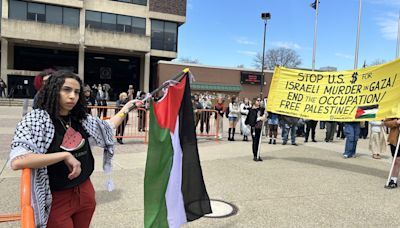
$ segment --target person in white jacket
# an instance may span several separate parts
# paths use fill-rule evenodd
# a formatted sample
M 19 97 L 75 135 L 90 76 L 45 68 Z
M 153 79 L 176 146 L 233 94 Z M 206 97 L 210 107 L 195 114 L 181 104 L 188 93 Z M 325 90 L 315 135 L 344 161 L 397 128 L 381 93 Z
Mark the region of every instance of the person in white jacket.
M 243 141 L 248 141 L 248 137 L 250 134 L 250 126 L 245 124 L 245 121 L 249 112 L 249 109 L 251 109 L 251 104 L 248 98 L 246 98 L 248 97 L 244 98 L 244 102 L 240 105 L 240 112 L 241 116 L 240 121 L 241 130 L 243 134 Z
M 235 129 L 240 111 L 239 105 L 235 96 L 232 96 L 231 101 L 229 104 L 229 110 L 228 117 L 229 121 L 228 138 L 229 141 L 234 141 Z
M 381 154 L 385 152 L 386 150 L 386 142 L 383 129 L 383 121 L 370 121 L 369 124 L 371 127 L 371 133 L 369 143 L 369 150 L 371 151 L 373 159 L 379 159 L 381 158 Z

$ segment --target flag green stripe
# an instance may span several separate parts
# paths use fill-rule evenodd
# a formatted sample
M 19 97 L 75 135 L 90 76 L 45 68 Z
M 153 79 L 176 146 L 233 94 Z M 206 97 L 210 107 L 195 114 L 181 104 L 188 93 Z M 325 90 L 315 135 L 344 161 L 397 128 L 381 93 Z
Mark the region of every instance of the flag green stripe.
M 155 117 L 153 104 L 152 103 L 150 109 L 149 140 L 148 151 L 146 164 L 144 186 L 144 228 L 161 228 L 168 227 L 165 193 L 168 185 L 173 158 L 173 150 L 170 132 L 170 130 L 160 128 Z
M 365 114 L 360 116 L 356 119 L 362 119 L 371 118 L 375 118 L 376 116 L 376 114 Z

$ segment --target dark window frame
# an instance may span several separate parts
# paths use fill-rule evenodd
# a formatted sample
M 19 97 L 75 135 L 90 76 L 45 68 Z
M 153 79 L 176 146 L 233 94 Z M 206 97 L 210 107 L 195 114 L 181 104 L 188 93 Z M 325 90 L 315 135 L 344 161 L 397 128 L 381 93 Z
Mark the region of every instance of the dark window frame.
M 120 14 L 115 14 L 104 12 L 94 11 L 90 10 L 86 10 L 86 13 L 89 12 L 97 13 L 100 14 L 100 24 L 99 28 L 95 27 L 91 27 L 88 23 L 87 17 L 85 17 L 85 28 L 96 29 L 107 31 L 117 32 L 121 33 L 141 35 L 146 35 L 146 18 L 139 17 L 126 15 Z M 104 28 L 103 25 L 103 14 L 108 14 L 115 15 L 116 17 L 115 25 L 115 29 L 112 30 Z M 129 17 L 131 22 L 130 29 L 130 31 L 123 31 L 118 29 L 118 26 L 123 24 L 118 24 L 118 16 Z M 140 31 L 144 31 L 142 33 L 138 32 L 134 32 L 138 30 L 138 27 L 135 27 L 133 21 L 134 18 L 136 18 L 140 19 L 144 21 L 144 30 L 142 27 Z
M 153 22 L 155 21 L 162 22 L 162 35 L 163 33 L 162 40 L 162 47 L 161 49 L 157 48 L 153 48 L 153 46 L 152 45 L 151 49 L 167 51 L 177 52 L 178 46 L 178 35 L 179 27 L 178 23 L 169 21 L 166 21 L 153 19 L 151 23 L 152 28 L 151 29 L 151 39 L 153 39 Z M 176 40 L 174 44 L 173 50 L 168 50 L 170 49 L 166 47 L 167 42 L 166 41 L 165 30 L 165 26 L 166 22 L 171 23 L 177 24 L 176 25 Z
M 114 1 L 123 3 L 132 4 L 144 6 L 147 6 L 148 2 L 148 0 L 145 0 L 143 4 L 142 4 L 140 0 L 130 0 L 126 1 L 126 0 L 125 1 L 121 0 L 111 0 Z
M 15 19 L 17 20 L 32 21 L 40 23 L 54 24 L 72 27 L 75 28 L 79 28 L 79 22 L 76 26 L 74 25 L 69 25 L 64 23 L 64 9 L 71 9 L 80 11 L 82 9 L 77 8 L 61 6 L 57 5 L 49 4 L 34 2 L 18 0 L 14 0 L 12 1 L 22 2 L 26 4 L 26 9 L 25 16 L 26 14 L 26 19 Z M 32 20 L 28 19 L 29 7 L 30 2 L 32 4 L 36 4 L 43 5 L 44 7 L 44 21 L 38 21 L 36 16 L 35 20 Z M 51 23 L 46 20 L 47 19 L 47 15 L 48 9 L 47 11 L 48 6 L 56 6 L 61 8 L 62 10 L 60 17 L 61 17 L 62 24 L 52 23 Z M 11 7 L 9 7 L 8 10 L 9 15 L 10 15 Z M 80 21 L 80 14 L 78 14 L 79 18 L 78 21 Z M 10 0 L 7 2 L 10 3 Z

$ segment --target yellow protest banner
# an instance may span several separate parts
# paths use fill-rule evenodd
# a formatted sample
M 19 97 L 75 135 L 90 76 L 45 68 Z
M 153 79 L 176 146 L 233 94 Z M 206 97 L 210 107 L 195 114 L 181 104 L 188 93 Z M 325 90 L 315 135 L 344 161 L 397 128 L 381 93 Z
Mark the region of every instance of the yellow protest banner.
M 290 69 L 282 67 L 276 67 L 273 77 L 268 97 L 267 108 L 268 111 L 280 114 L 315 120 L 330 121 L 350 121 L 381 120 L 385 118 L 400 117 L 400 59 L 384 64 L 361 69 L 335 72 L 325 72 Z

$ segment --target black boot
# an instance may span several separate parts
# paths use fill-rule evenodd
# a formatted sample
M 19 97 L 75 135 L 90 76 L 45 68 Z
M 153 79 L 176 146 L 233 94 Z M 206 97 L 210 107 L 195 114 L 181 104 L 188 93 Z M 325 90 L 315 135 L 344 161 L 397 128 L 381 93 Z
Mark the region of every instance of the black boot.
M 232 134 L 231 141 L 235 141 L 234 137 L 235 133 L 235 128 L 232 128 Z
M 272 139 L 270 139 L 269 144 L 272 144 Z
M 228 131 L 228 141 L 231 141 L 231 128 L 229 128 Z

